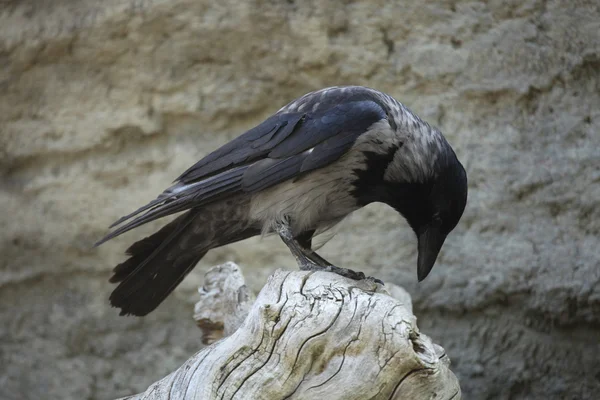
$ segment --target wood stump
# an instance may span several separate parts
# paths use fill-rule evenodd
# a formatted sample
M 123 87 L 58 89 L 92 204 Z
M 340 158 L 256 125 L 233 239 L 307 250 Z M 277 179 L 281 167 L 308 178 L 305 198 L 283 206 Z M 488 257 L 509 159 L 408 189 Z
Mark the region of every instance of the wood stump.
M 381 285 L 368 281 L 354 281 L 332 273 L 276 270 L 255 300 L 246 286 L 240 268 L 232 262 L 210 269 L 206 276 L 206 284 L 200 291 L 201 299 L 195 307 L 195 318 L 203 333 L 203 342 L 211 344 L 194 355 L 177 370 L 149 387 L 146 392 L 127 398 L 132 399 L 357 399 L 461 399 L 461 393 L 457 379 L 449 368 L 450 362 L 443 349 L 418 330 L 409 295 L 405 290 L 392 284 Z

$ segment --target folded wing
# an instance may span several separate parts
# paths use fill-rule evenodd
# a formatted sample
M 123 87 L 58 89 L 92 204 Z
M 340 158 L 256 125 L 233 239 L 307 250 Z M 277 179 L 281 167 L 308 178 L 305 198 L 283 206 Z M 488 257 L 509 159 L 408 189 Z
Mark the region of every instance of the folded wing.
M 343 103 L 315 112 L 287 112 L 278 113 L 200 160 L 177 178 L 176 184 L 166 190 L 156 199 L 132 213 L 119 219 L 111 227 L 126 223 L 108 234 L 95 245 L 100 244 L 134 228 L 159 218 L 243 193 L 257 192 L 310 171 L 326 166 L 340 158 L 371 125 L 388 117 L 380 105 L 370 99 Z

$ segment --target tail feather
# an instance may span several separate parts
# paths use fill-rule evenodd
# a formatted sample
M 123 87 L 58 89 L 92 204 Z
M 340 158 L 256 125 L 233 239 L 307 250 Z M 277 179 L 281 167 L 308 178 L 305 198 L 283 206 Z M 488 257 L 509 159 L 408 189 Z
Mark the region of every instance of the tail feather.
M 150 236 L 136 242 L 127 249 L 125 253 L 131 257 L 124 262 L 116 266 L 113 270 L 113 275 L 108 282 L 115 283 L 122 282 L 136 270 L 144 265 L 151 260 L 154 255 L 168 244 L 177 233 L 187 226 L 186 222 L 189 223 L 191 219 L 186 219 L 190 213 L 186 213 L 165 226 Z
M 233 203 L 216 203 L 200 208 L 193 208 L 182 214 L 153 234 L 131 245 L 126 251 L 130 258 L 115 267 L 110 282 L 119 283 L 110 297 L 110 304 L 121 309 L 121 315 L 129 315 L 144 316 L 153 310 L 169 295 L 210 249 L 228 244 L 260 234 L 262 226 L 257 226 L 247 218 L 249 198 L 239 198 Z
M 143 316 L 155 309 L 175 288 L 196 265 L 209 249 L 195 246 L 187 249 L 181 245 L 184 238 L 191 234 L 189 227 L 198 211 L 192 210 L 177 218 L 152 235 L 135 243 L 126 252 L 132 257 L 115 267 L 110 282 L 119 283 L 109 298 L 113 306 L 121 309 L 121 315 L 130 315 Z

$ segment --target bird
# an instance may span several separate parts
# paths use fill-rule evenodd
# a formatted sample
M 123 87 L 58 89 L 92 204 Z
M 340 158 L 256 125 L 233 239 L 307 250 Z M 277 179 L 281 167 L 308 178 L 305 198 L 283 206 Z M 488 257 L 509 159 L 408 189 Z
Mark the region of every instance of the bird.
M 112 306 L 120 309 L 120 315 L 144 316 L 156 309 L 196 265 L 209 250 L 259 235 L 278 234 L 296 260 L 301 270 L 333 272 L 354 280 L 373 279 L 350 269 L 337 267 L 316 253 L 312 247 L 313 237 L 328 231 L 356 210 L 375 202 L 386 204 L 402 216 L 417 237 L 417 276 L 419 283 L 428 276 L 448 235 L 456 226 L 461 218 L 467 203 L 467 174 L 450 144 L 439 130 L 423 120 L 406 106 L 384 92 L 362 86 L 333 86 L 307 93 L 284 106 L 261 123 L 208 154 L 186 170 L 154 200 L 118 220 L 109 227 L 114 229 L 97 242 L 97 246 L 139 226 L 166 216 L 182 213 L 153 234 L 131 245 L 126 252 L 129 258 L 115 267 L 109 282 L 118 284 L 109 297 Z

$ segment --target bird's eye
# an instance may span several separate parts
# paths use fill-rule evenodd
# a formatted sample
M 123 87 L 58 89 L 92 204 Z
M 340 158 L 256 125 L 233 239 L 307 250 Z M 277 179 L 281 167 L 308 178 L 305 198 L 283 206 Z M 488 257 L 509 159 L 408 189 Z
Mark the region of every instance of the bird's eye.
M 442 220 L 440 215 L 441 214 L 437 213 L 433 215 L 432 220 L 432 225 L 436 226 L 440 226 L 442 224 Z

